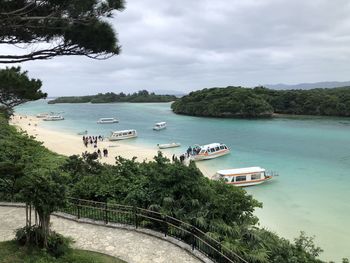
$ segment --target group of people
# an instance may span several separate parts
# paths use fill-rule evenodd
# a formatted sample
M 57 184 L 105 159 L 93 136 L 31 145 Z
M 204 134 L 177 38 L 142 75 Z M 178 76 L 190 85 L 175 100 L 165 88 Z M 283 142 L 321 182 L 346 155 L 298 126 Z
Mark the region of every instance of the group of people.
M 82 139 L 85 146 L 86 147 L 88 147 L 88 145 L 92 145 L 95 149 L 96 148 L 99 146 L 97 145 L 99 141 L 103 141 L 104 138 L 100 135 L 98 136 L 83 136 Z M 94 154 L 96 155 L 96 160 L 97 158 L 108 157 L 108 151 L 105 147 L 102 151 L 99 149 L 95 150 Z
M 190 157 L 190 155 L 198 155 L 201 149 L 199 146 L 193 147 L 193 148 L 190 146 L 189 146 L 186 152 L 187 153 L 187 157 Z
M 84 136 L 82 137 L 84 145 L 86 146 L 84 147 L 88 147 L 89 143 L 91 146 L 92 144 L 94 148 L 97 148 L 97 145 L 98 141 L 103 141 L 103 137 L 100 135 L 98 136 Z
M 97 158 L 101 159 L 102 157 L 102 153 L 103 155 L 103 157 L 108 157 L 108 151 L 105 147 L 102 151 L 99 148 L 98 150 L 93 152 L 92 154 L 94 157 L 94 159 L 99 159 Z M 89 154 L 87 151 L 86 151 L 82 153 L 82 156 L 85 157 Z

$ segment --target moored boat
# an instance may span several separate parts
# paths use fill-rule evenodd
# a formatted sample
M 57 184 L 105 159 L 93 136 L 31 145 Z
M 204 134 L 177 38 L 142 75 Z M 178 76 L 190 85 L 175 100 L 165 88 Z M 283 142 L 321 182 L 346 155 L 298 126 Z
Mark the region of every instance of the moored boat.
M 118 123 L 119 121 L 115 118 L 101 118 L 96 122 L 99 124 L 105 124 Z
M 45 118 L 49 116 L 49 113 L 40 113 L 35 116 L 38 118 Z
M 161 149 L 165 149 L 169 148 L 180 147 L 181 145 L 180 143 L 172 142 L 174 143 L 161 144 L 157 144 L 158 148 Z
M 124 130 L 116 131 L 112 132 L 111 136 L 109 138 L 110 141 L 122 140 L 129 139 L 137 137 L 137 131 L 133 129 L 129 130 Z
M 198 145 L 193 148 L 193 152 L 192 157 L 191 155 L 192 160 L 197 161 L 211 159 L 223 156 L 230 153 L 230 149 L 224 144 L 220 143 L 211 143 L 211 144 L 200 146 Z
M 156 131 L 160 130 L 165 129 L 167 124 L 165 123 L 167 122 L 158 122 L 160 123 L 155 123 L 154 128 L 153 126 L 153 130 L 158 130 Z
M 49 115 L 42 120 L 47 121 L 57 121 L 64 120 L 64 117 L 60 115 Z
M 239 187 L 243 187 L 257 185 L 265 182 L 268 181 L 277 175 L 271 172 L 267 172 L 264 168 L 258 167 L 247 167 L 245 168 L 241 168 L 221 170 L 216 172 L 215 178 L 217 179 L 221 178 L 224 179 L 226 184 L 230 184 L 235 185 Z

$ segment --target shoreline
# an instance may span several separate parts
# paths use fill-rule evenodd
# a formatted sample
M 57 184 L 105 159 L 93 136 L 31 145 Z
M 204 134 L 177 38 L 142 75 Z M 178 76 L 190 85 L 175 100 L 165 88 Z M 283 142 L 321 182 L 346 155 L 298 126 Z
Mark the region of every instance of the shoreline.
M 115 164 L 115 157 L 120 156 L 127 159 L 138 158 L 135 160 L 139 162 L 148 161 L 152 161 L 159 151 L 161 151 L 165 157 L 171 160 L 174 153 L 171 149 L 166 151 L 143 144 L 137 146 L 129 144 L 125 141 L 110 141 L 106 140 L 102 141 L 98 141 L 96 148 L 89 144 L 89 146 L 85 147 L 82 140 L 82 135 L 78 135 L 68 131 L 59 130 L 59 131 L 40 126 L 43 120 L 31 115 L 14 114 L 10 121 L 10 125 L 11 125 L 25 132 L 30 136 L 33 136 L 35 140 L 43 143 L 43 146 L 56 153 L 67 156 L 76 155 L 80 155 L 86 151 L 92 153 L 99 149 L 108 149 L 108 157 L 103 157 L 98 159 L 100 162 L 108 164 Z M 197 166 L 205 176 L 211 179 L 215 172 L 211 171 L 203 162 L 196 162 Z M 98 136 L 98 134 L 87 134 L 87 136 Z

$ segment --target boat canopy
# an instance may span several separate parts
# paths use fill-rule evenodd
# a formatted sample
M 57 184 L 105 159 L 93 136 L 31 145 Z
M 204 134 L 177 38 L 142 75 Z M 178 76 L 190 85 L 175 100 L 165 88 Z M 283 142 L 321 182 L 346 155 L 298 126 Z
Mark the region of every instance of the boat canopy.
M 162 126 L 166 125 L 166 122 L 159 122 L 154 124 L 157 126 Z
M 244 174 L 257 173 L 265 172 L 265 169 L 264 169 L 260 167 L 248 167 L 244 168 L 230 169 L 225 170 L 221 170 L 217 171 L 217 173 L 223 176 L 228 175 L 226 176 L 231 176 Z

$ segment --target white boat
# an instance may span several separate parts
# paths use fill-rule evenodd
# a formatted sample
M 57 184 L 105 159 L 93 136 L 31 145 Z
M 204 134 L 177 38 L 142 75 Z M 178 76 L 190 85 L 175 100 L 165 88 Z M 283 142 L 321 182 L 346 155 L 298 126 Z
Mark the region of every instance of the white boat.
M 42 120 L 47 121 L 55 121 L 64 120 L 64 117 L 60 115 L 50 115 L 46 117 Z
M 169 148 L 180 147 L 181 145 L 180 143 L 172 142 L 174 143 L 162 144 L 157 144 L 158 148 L 161 149 L 165 149 Z
M 137 137 L 137 131 L 132 129 L 130 130 L 124 130 L 116 131 L 112 132 L 111 136 L 109 138 L 110 141 L 114 141 L 119 140 L 129 139 Z
M 192 160 L 197 161 L 211 159 L 223 156 L 230 153 L 230 149 L 224 144 L 220 143 L 211 143 L 211 144 L 200 146 L 198 145 L 193 148 L 193 152 L 192 157 L 191 155 Z
M 39 113 L 41 114 L 37 114 L 36 117 L 39 118 L 45 118 L 49 116 L 49 113 Z
M 166 128 L 166 122 L 158 122 L 160 123 L 155 123 L 154 128 L 153 126 L 153 130 L 158 130 L 156 131 L 161 130 Z
M 270 172 L 266 172 L 266 170 L 260 167 L 246 167 L 248 168 L 244 168 L 230 169 L 217 171 L 215 178 L 217 179 L 221 178 L 225 180 L 226 184 L 230 184 L 235 185 L 239 187 L 251 186 L 260 184 L 265 182 L 271 179 L 275 176 L 277 175 Z
M 105 124 L 118 123 L 118 120 L 115 118 L 101 118 L 96 122 L 99 124 Z

